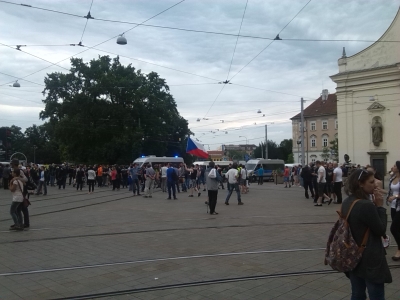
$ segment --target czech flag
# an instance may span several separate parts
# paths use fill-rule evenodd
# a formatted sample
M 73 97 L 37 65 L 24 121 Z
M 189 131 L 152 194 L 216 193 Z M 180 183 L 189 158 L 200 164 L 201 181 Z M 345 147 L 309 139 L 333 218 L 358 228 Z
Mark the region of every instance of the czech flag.
M 193 140 L 189 137 L 188 139 L 186 153 L 188 153 L 198 157 L 204 158 L 208 158 L 209 156 L 207 151 L 205 150 L 203 145 Z

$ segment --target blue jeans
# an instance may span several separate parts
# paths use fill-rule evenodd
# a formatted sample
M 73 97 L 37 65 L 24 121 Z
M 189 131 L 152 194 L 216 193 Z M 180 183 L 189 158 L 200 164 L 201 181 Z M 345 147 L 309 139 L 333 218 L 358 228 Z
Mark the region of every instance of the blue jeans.
M 233 184 L 229 184 L 228 187 L 228 194 L 226 198 L 225 202 L 228 203 L 234 189 L 236 189 L 235 190 L 237 194 L 238 203 L 242 202 L 241 201 L 241 196 L 239 186 L 239 184 L 237 183 Z
M 18 207 L 23 204 L 21 203 L 23 202 L 15 202 L 13 201 L 10 208 L 10 213 L 14 222 L 14 223 L 16 226 L 20 226 L 22 223 L 22 217 L 17 211 Z
M 385 299 L 384 292 L 384 285 L 383 283 L 379 284 L 368 281 L 357 276 L 352 273 L 354 272 L 350 272 L 349 274 L 350 276 L 350 280 L 352 288 L 352 293 L 351 300 L 363 300 L 367 299 L 366 294 L 366 289 L 368 289 L 369 299 L 374 300 L 383 300 Z
M 175 182 L 173 181 L 168 180 L 167 183 L 168 195 L 168 199 L 171 199 L 171 188 L 172 190 L 173 198 L 175 199 L 176 197 L 176 193 Z
M 138 196 L 140 193 L 139 181 L 138 178 L 134 178 L 133 180 L 132 178 L 132 187 L 133 195 L 137 194 Z

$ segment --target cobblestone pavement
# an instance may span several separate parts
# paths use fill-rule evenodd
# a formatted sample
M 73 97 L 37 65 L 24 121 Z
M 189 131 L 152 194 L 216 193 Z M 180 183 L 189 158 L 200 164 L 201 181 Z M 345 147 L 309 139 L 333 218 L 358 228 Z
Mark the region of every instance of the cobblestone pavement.
M 206 191 L 199 197 L 189 198 L 187 193 L 178 193 L 178 200 L 166 200 L 167 195 L 159 191 L 155 192 L 152 198 L 134 197 L 125 189 L 113 192 L 108 188 L 97 188 L 94 194 L 79 192 L 69 186 L 64 190 L 49 186 L 48 196 L 31 196 L 31 228 L 23 232 L 10 232 L 11 218 L 9 214 L 11 196 L 9 191 L 0 190 L 0 299 L 36 299 L 75 298 L 86 295 L 96 298 L 102 296 L 106 299 L 332 299 L 350 299 L 350 283 L 342 273 L 325 273 L 331 269 L 323 264 L 324 249 L 329 232 L 337 217 L 335 212 L 337 205 L 314 207 L 312 201 L 304 198 L 302 189 L 298 187 L 286 188 L 269 183 L 260 186 L 252 184 L 250 193 L 242 196 L 243 206 L 237 206 L 236 195 L 232 195 L 229 206 L 224 205 L 226 190 L 219 190 L 217 209 L 219 215 L 211 216 L 206 213 Z M 386 299 L 400 299 L 399 269 L 393 267 L 392 272 L 394 283 L 386 286 Z M 388 250 L 389 265 L 396 267 L 400 265 L 389 260 L 396 248 L 392 247 Z

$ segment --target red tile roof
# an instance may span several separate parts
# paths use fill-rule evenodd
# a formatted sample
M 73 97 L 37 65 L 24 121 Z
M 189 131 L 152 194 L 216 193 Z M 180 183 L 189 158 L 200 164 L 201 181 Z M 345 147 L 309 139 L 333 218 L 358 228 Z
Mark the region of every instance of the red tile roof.
M 329 93 L 328 98 L 326 101 L 322 101 L 322 96 L 321 96 L 317 99 L 310 105 L 306 108 L 304 110 L 304 117 L 306 118 L 319 116 L 330 115 L 336 115 L 337 113 L 337 98 L 336 94 L 330 94 Z M 291 118 L 291 120 L 296 119 L 300 119 L 301 117 L 301 113 L 298 113 L 298 114 Z

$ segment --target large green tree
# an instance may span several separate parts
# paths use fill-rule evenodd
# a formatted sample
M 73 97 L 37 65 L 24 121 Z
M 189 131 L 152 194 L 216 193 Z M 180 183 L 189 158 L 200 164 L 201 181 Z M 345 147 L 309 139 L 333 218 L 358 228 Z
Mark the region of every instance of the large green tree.
M 70 72 L 66 74 L 57 72 L 49 74 L 45 79 L 45 108 L 40 114 L 40 118 L 47 121 L 53 133 L 63 159 L 77 162 L 100 163 L 126 163 L 142 154 L 147 155 L 152 154 L 157 156 L 182 154 L 185 138 L 189 133 L 187 121 L 180 116 L 174 99 L 165 80 L 159 77 L 157 73 L 144 74 L 131 65 L 125 66 L 121 64 L 118 57 L 112 59 L 108 56 L 101 56 L 86 63 L 82 59 L 76 58 L 71 59 L 71 67 Z

